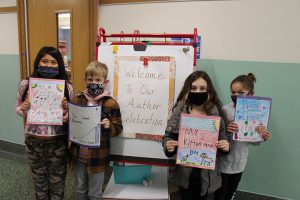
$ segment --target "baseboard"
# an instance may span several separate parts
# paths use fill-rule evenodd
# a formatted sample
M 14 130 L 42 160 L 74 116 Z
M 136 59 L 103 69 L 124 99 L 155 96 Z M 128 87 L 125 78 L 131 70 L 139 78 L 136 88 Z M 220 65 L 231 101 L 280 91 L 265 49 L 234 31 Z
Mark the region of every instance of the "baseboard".
M 3 140 L 0 140 L 0 151 L 8 152 L 10 153 L 17 154 L 23 156 L 27 155 L 26 154 L 25 147 L 25 145 L 21 144 L 19 144 Z
M 243 199 L 247 200 L 254 199 L 271 200 L 285 200 L 285 198 L 275 196 L 271 196 L 263 194 L 254 193 L 247 191 L 242 190 L 238 190 L 236 194 L 237 199 Z

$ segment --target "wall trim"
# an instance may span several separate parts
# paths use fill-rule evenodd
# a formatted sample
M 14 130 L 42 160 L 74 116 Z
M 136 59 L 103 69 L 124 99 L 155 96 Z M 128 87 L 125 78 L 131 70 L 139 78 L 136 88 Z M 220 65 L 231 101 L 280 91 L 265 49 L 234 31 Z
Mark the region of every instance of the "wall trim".
M 17 6 L 12 6 L 14 7 L 0 7 L 0 13 L 6 13 L 17 12 Z
M 7 152 L 19 155 L 24 156 L 26 155 L 25 146 L 24 144 L 20 144 L 16 143 L 10 141 L 0 140 L 0 151 Z
M 139 3 L 158 3 L 175 2 L 183 2 L 194 1 L 198 1 L 196 0 L 166 0 L 168 1 L 164 0 L 98 0 L 100 5 L 109 4 L 122 4 Z M 204 1 L 209 1 L 207 0 L 201 0 Z

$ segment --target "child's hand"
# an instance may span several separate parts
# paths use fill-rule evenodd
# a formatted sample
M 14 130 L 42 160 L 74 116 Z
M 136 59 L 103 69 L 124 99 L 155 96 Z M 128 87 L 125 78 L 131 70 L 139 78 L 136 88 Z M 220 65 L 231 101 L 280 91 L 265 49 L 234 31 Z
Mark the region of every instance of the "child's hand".
M 106 118 L 104 118 L 100 123 L 105 129 L 109 129 L 111 125 L 110 121 Z
M 64 97 L 62 101 L 62 108 L 65 110 L 69 109 L 68 108 L 68 103 L 66 99 L 66 97 Z
M 63 121 L 64 123 L 68 123 L 69 119 L 68 115 L 69 117 L 68 112 L 64 115 L 63 116 Z
M 30 103 L 29 100 L 25 100 L 22 104 L 21 106 L 21 110 L 24 114 L 27 113 L 30 107 Z
M 178 146 L 178 141 L 172 140 L 170 140 L 166 142 L 166 147 L 168 152 L 170 153 L 174 151 L 176 149 L 174 148 Z
M 266 141 L 271 139 L 272 135 L 266 128 L 265 126 L 260 126 L 256 127 L 256 129 L 257 133 L 261 135 L 262 138 Z
M 231 122 L 230 123 L 227 128 L 227 131 L 231 133 L 235 133 L 238 132 L 238 125 L 233 121 Z
M 221 149 L 222 151 L 227 152 L 229 151 L 229 142 L 226 140 L 219 140 L 217 143 L 217 148 Z
M 261 134 L 263 135 L 261 135 L 264 140 L 266 141 L 271 140 L 272 136 L 271 132 L 267 131 L 263 133 Z

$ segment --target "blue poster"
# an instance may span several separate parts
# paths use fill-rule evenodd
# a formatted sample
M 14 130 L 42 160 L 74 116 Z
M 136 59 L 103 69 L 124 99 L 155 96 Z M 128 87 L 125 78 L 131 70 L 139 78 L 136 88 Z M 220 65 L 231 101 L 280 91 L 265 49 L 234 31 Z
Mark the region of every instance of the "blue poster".
M 267 129 L 270 113 L 272 100 L 271 98 L 254 96 L 247 96 L 241 95 L 237 97 L 235 116 L 235 122 L 238 126 L 238 132 L 233 135 L 233 140 L 245 141 L 252 142 L 263 141 L 262 136 L 256 131 L 259 129 Z

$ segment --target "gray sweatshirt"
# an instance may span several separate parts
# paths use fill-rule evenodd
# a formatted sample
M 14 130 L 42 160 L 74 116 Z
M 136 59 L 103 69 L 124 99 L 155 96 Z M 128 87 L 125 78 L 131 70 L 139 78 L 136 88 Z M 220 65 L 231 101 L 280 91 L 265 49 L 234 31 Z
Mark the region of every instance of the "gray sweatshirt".
M 179 126 L 180 115 L 183 113 L 188 113 L 187 109 L 189 108 L 181 102 L 179 102 L 173 111 L 172 115 L 168 121 L 168 123 L 163 140 L 163 145 L 165 153 L 167 157 L 171 157 L 176 155 L 177 150 L 171 153 L 167 152 L 166 145 L 167 140 L 178 140 Z M 201 169 L 200 175 L 201 177 L 201 188 L 199 188 L 201 192 L 201 196 L 211 193 L 217 190 L 221 185 L 221 175 L 218 169 L 218 161 L 219 157 L 225 156 L 227 153 L 223 153 L 220 149 L 218 151 L 220 155 L 217 157 L 216 170 Z M 187 189 L 189 184 L 189 179 L 192 172 L 193 168 L 179 165 L 176 165 L 175 174 L 175 183 L 178 185 L 183 187 Z M 226 136 L 226 132 L 224 122 L 222 118 L 221 122 L 219 136 L 219 140 L 227 139 Z M 219 114 L 216 105 L 212 110 L 210 115 L 215 116 L 219 116 Z
M 247 162 L 248 152 L 248 148 L 249 144 L 256 145 L 260 144 L 259 143 L 259 142 L 252 143 L 248 142 L 236 141 L 232 139 L 232 135 L 231 133 L 229 137 L 230 147 L 230 151 L 228 155 L 223 157 L 220 157 L 219 162 L 219 168 L 220 172 L 229 174 L 233 174 L 243 172 L 245 168 Z M 232 102 L 223 107 L 226 116 L 228 121 L 230 122 L 234 120 L 235 110 L 235 108 L 233 102 Z

